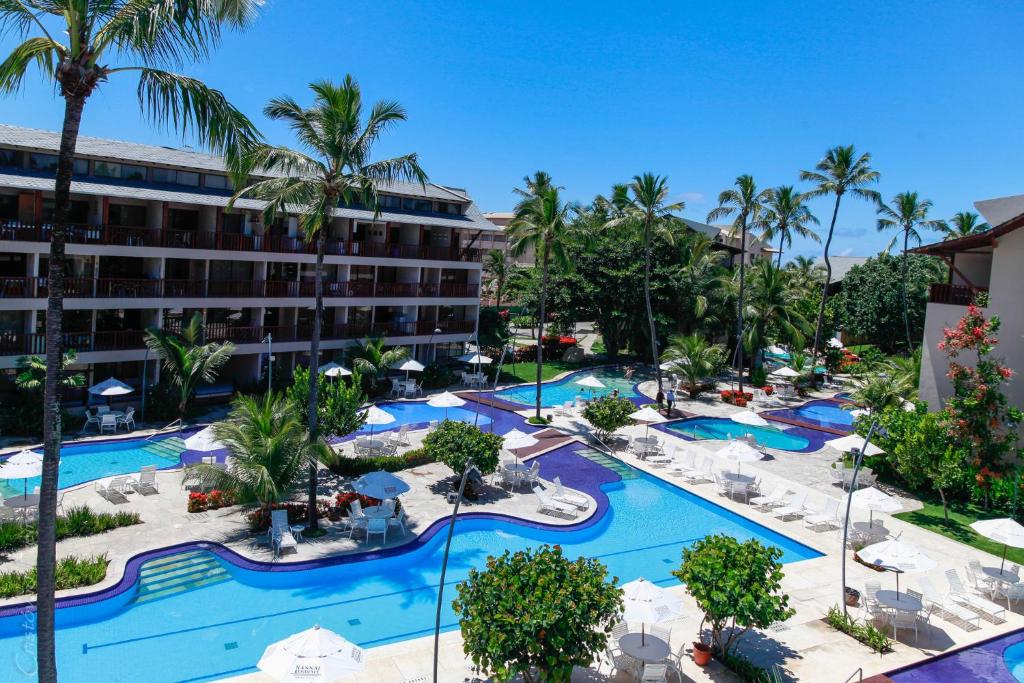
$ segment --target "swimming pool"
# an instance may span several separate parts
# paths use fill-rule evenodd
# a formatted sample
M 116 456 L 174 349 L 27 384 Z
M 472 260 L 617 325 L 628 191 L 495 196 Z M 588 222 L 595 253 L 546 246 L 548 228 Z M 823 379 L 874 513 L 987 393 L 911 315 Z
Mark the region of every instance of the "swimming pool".
M 61 449 L 58 479 L 59 487 L 63 489 L 111 476 L 135 473 L 143 466 L 155 465 L 159 469 L 177 466 L 184 446 L 180 438 L 173 436 L 148 441 L 141 439 L 127 439 L 64 445 Z M 41 476 L 26 480 L 0 480 L 0 493 L 5 497 L 21 494 L 25 485 L 30 493 L 35 486 L 40 486 Z
M 801 434 L 790 430 L 782 430 L 774 427 L 752 426 L 741 424 L 727 418 L 695 417 L 665 424 L 663 428 L 676 435 L 698 440 L 711 439 L 719 439 L 723 440 L 751 435 L 762 445 L 771 448 L 790 451 L 801 451 L 814 450 L 812 440 Z
M 333 564 L 294 571 L 279 562 L 272 571 L 255 571 L 249 563 L 227 561 L 230 551 L 211 547 L 187 549 L 194 555 L 153 560 L 144 582 L 152 581 L 170 563 L 201 564 L 205 584 L 154 600 L 139 599 L 135 588 L 107 600 L 57 609 L 57 649 L 62 681 L 137 681 L 142 671 L 147 681 L 203 681 L 251 672 L 266 645 L 318 623 L 365 647 L 432 634 L 440 560 L 447 526 L 436 524 L 416 544 L 371 559 L 333 558 Z M 755 538 L 780 548 L 787 563 L 821 556 L 816 551 L 672 485 L 624 465 L 625 480 L 581 454 L 582 447 L 574 444 L 540 457 L 542 477 L 560 475 L 567 485 L 585 489 L 597 498 L 601 507 L 598 517 L 566 530 L 484 515 L 459 520 L 452 544 L 442 618 L 445 630 L 458 628 L 451 606 L 455 584 L 465 579 L 470 568 L 483 566 L 488 556 L 546 543 L 560 543 L 568 557 L 599 557 L 622 583 L 642 576 L 667 586 L 677 584 L 670 572 L 679 566 L 682 549 L 708 534 L 725 533 L 744 539 Z M 18 615 L 0 618 L 0 659 L 9 670 L 6 680 L 21 680 L 12 666 L 23 649 L 25 617 Z
M 853 432 L 854 417 L 851 409 L 856 406 L 831 399 L 810 400 L 798 407 L 767 411 L 763 416 L 769 419 L 778 418 L 817 428 L 824 428 L 846 433 Z
M 1024 629 L 998 636 L 965 648 L 936 656 L 921 662 L 903 667 L 887 674 L 894 683 L 930 683 L 936 681 L 947 681 L 959 683 L 1007 683 L 1024 682 Z
M 473 424 L 476 419 L 479 426 L 489 425 L 492 421 L 485 411 L 481 410 L 478 420 L 474 408 L 474 403 L 467 403 L 466 407 L 448 408 L 439 408 L 428 405 L 425 401 L 399 401 L 379 403 L 377 407 L 394 416 L 395 422 L 384 425 L 374 425 L 372 431 L 376 433 L 398 429 L 403 425 L 418 426 L 426 427 L 431 421 L 442 421 L 446 419 Z M 356 433 L 371 433 L 371 425 L 363 425 Z
M 617 388 L 621 397 L 652 402 L 649 398 L 644 396 L 634 389 L 637 384 L 653 378 L 653 373 L 637 369 L 631 379 L 624 377 L 625 367 L 602 367 L 576 372 L 555 382 L 542 382 L 542 406 L 550 408 L 561 405 L 578 397 L 590 398 L 592 391 L 595 398 L 610 395 Z M 536 384 L 527 384 L 508 388 L 492 394 L 496 398 L 526 406 L 534 405 L 536 398 Z M 603 389 L 592 389 L 578 385 L 576 381 L 590 373 L 607 386 Z

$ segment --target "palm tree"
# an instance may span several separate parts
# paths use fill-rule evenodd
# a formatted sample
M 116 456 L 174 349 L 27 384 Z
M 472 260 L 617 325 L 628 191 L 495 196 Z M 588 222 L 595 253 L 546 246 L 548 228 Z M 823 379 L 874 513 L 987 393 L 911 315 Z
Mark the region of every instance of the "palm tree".
M 824 277 L 824 268 L 818 264 L 813 258 L 805 256 L 799 255 L 786 264 L 784 269 L 789 273 L 795 287 L 806 289 L 823 281 Z
M 680 243 L 679 254 L 680 284 L 687 297 L 687 304 L 695 322 L 703 320 L 707 317 L 712 299 L 728 289 L 728 279 L 722 266 L 726 253 L 715 248 L 715 243 L 704 234 L 695 234 Z M 697 324 L 689 327 L 690 332 L 695 331 Z
M 650 337 L 652 363 L 655 368 L 659 394 L 662 390 L 662 375 L 658 360 L 657 334 L 650 293 L 651 242 L 655 234 L 672 244 L 674 233 L 682 223 L 672 214 L 685 208 L 683 202 L 666 204 L 669 193 L 667 178 L 648 173 L 634 177 L 625 190 L 621 185 L 614 186 L 612 200 L 598 199 L 606 203 L 619 215 L 609 221 L 610 227 L 627 223 L 641 228 L 644 250 L 644 297 Z
M 536 172 L 533 181 L 526 179 L 526 190 L 516 190 L 523 198 L 517 206 L 514 218 L 507 228 L 513 254 L 520 255 L 532 246 L 541 270 L 541 281 L 538 323 L 536 386 L 536 418 L 541 418 L 541 391 L 543 356 L 543 338 L 546 310 L 546 301 L 550 267 L 553 263 L 568 268 L 569 262 L 566 249 L 569 238 L 568 220 L 572 207 L 561 200 L 558 187 L 551 185 L 549 176 L 543 172 Z
M 880 174 L 870 167 L 871 156 L 868 152 L 857 156 L 853 145 L 835 147 L 829 150 L 823 159 L 817 163 L 814 171 L 801 171 L 800 176 L 801 181 L 814 183 L 816 187 L 802 194 L 805 200 L 830 195 L 835 195 L 834 208 L 823 252 L 826 272 L 815 329 L 812 351 L 812 364 L 816 363 L 820 349 L 821 336 L 832 268 L 829 258 L 829 251 L 842 198 L 847 193 L 876 203 L 879 196 L 878 192 L 865 187 L 878 182 Z
M 16 364 L 19 371 L 15 378 L 16 388 L 27 391 L 39 391 L 44 388 L 46 376 L 46 361 L 38 356 L 32 355 L 18 358 Z M 86 382 L 85 376 L 80 373 L 69 373 L 68 369 L 78 361 L 76 351 L 72 349 L 64 352 L 61 362 L 60 385 L 66 388 L 83 388 Z
M 922 347 L 918 346 L 909 356 L 897 356 L 889 359 L 891 370 L 895 377 L 896 381 L 907 387 L 906 398 L 913 399 L 918 398 L 918 392 L 922 360 Z
M 310 445 L 301 422 L 282 395 L 268 392 L 261 397 L 240 396 L 234 400 L 229 419 L 215 424 L 212 432 L 230 453 L 226 469 L 211 465 L 195 465 L 189 468 L 189 474 L 198 477 L 206 487 L 231 491 L 240 505 L 255 505 L 266 510 L 273 504 L 288 500 L 299 487 L 311 458 Z
M 978 223 L 980 216 L 976 213 L 968 211 L 956 213 L 948 222 L 943 221 L 938 228 L 944 235 L 944 240 L 950 240 L 968 236 L 985 231 L 990 229 L 990 225 L 984 222 Z
M 770 197 L 771 190 L 758 191 L 753 176 L 745 174 L 736 178 L 733 188 L 722 191 L 718 198 L 719 206 L 708 213 L 707 221 L 711 222 L 736 213 L 733 226 L 740 231 L 741 241 L 736 331 L 736 368 L 739 392 L 743 391 L 743 346 L 745 277 L 746 243 L 747 230 L 750 225 L 757 225 L 761 222 L 765 204 Z
M 886 408 L 901 406 L 914 389 L 908 378 L 904 373 L 894 372 L 892 366 L 886 363 L 873 370 L 854 377 L 850 400 L 868 410 L 874 415 L 878 415 Z
M 793 234 L 820 243 L 820 237 L 808 224 L 818 225 L 819 221 L 803 203 L 804 197 L 791 186 L 781 186 L 770 191 L 759 226 L 762 230 L 760 239 L 769 242 L 778 236 L 779 248 L 777 267 L 781 268 L 784 248 L 792 245 Z
M 165 70 L 163 66 L 203 61 L 220 41 L 223 28 L 243 28 L 256 18 L 261 0 L 155 2 L 140 0 L 0 0 L 0 33 L 12 30 L 21 41 L 0 65 L 0 92 L 11 93 L 19 90 L 30 65 L 34 64 L 48 83 L 53 85 L 65 102 L 54 189 L 55 213 L 50 235 L 46 329 L 46 379 L 44 389 L 44 461 L 40 491 L 38 537 L 37 645 L 38 679 L 44 683 L 57 680 L 53 633 L 56 495 L 58 459 L 61 435 L 59 387 L 63 340 L 63 303 L 66 230 L 71 210 L 70 193 L 74 159 L 82 116 L 87 100 L 109 77 L 126 72 L 137 72 L 139 104 L 149 120 L 194 135 L 199 143 L 229 157 L 258 135 L 250 122 L 218 92 L 200 81 Z
M 314 95 L 313 107 L 305 108 L 289 96 L 271 99 L 263 113 L 272 120 L 285 122 L 294 133 L 304 151 L 263 144 L 255 145 L 242 156 L 232 173 L 239 189 L 230 202 L 246 197 L 265 201 L 264 218 L 268 225 L 279 215 L 298 211 L 300 227 L 308 240 L 316 240 L 315 293 L 315 313 L 310 345 L 310 367 L 319 365 L 321 328 L 323 313 L 323 265 L 328 231 L 338 205 L 361 204 L 371 208 L 375 216 L 379 214 L 378 187 L 404 179 L 426 184 L 427 176 L 420 167 L 415 153 L 378 161 L 371 161 L 373 146 L 384 132 L 407 118 L 404 108 L 394 100 L 374 103 L 364 123 L 361 88 L 348 74 L 340 85 L 327 81 L 316 81 L 309 86 Z M 311 371 L 307 425 L 310 440 L 315 442 L 318 438 L 316 373 Z M 316 512 L 317 466 L 310 465 L 308 526 L 313 532 L 319 527 Z M 277 176 L 243 186 L 251 173 L 273 171 Z
M 389 369 L 407 359 L 410 354 L 408 347 L 393 347 L 387 350 L 384 337 L 372 337 L 349 348 L 348 353 L 351 365 L 361 376 L 366 377 L 369 387 L 375 387 L 378 381 L 383 378 Z
M 698 334 L 672 336 L 660 360 L 673 363 L 679 375 L 684 379 L 690 399 L 696 399 L 701 392 L 703 381 L 708 377 L 713 376 L 720 367 L 724 353 L 722 346 L 709 344 L 702 335 Z
M 885 205 L 879 200 L 877 206 L 877 214 L 883 216 L 876 221 L 879 232 L 895 228 L 902 232 L 903 242 L 901 265 L 900 292 L 907 347 L 909 351 L 914 349 L 910 331 L 906 287 L 909 242 L 912 238 L 918 245 L 922 242 L 918 229 L 939 229 L 943 222 L 927 218 L 932 205 L 932 201 L 918 198 L 918 192 L 906 191 L 895 195 L 890 205 Z
M 490 279 L 490 285 L 495 293 L 496 303 L 496 308 L 500 308 L 501 301 L 505 286 L 508 279 L 514 266 L 507 261 L 504 251 L 497 249 L 487 251 L 483 264 L 483 269 Z
M 235 348 L 231 342 L 215 343 L 204 343 L 205 328 L 201 314 L 197 311 L 179 333 L 152 327 L 147 329 L 144 339 L 146 345 L 162 363 L 171 383 L 179 389 L 178 411 L 180 416 L 179 429 L 184 420 L 188 405 L 201 382 L 212 383 L 216 378 L 221 367 L 226 364 Z
M 769 259 L 761 259 L 755 265 L 751 280 L 751 292 L 746 312 L 748 323 L 743 340 L 752 357 L 751 370 L 770 340 L 783 340 L 794 348 L 803 348 L 806 334 L 810 332 L 809 322 L 798 312 L 797 305 L 800 298 L 800 291 L 792 287 L 785 271 L 773 266 Z

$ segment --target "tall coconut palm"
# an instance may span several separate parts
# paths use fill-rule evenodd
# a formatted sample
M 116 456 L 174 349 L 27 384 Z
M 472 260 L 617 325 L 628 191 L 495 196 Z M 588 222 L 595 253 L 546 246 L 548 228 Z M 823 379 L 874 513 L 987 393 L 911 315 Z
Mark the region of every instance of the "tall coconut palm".
M 514 218 L 508 226 L 508 233 L 513 254 L 520 255 L 532 246 L 541 271 L 541 281 L 538 323 L 536 386 L 536 418 L 541 418 L 541 392 L 543 356 L 543 337 L 546 313 L 546 301 L 550 269 L 553 263 L 566 268 L 569 264 L 566 248 L 570 239 L 569 217 L 573 207 L 563 202 L 560 196 L 558 187 L 551 185 L 550 178 L 546 173 L 537 172 L 533 180 L 545 180 L 536 184 L 528 179 L 526 190 L 517 190 L 523 198 L 517 206 Z
M 980 216 L 976 213 L 967 211 L 957 213 L 948 221 L 943 221 L 938 229 L 944 234 L 944 240 L 957 239 L 988 230 L 990 225 L 984 222 L 979 222 Z
M 765 209 L 758 226 L 762 231 L 759 238 L 769 243 L 778 236 L 779 242 L 777 267 L 781 268 L 783 251 L 787 246 L 791 246 L 793 235 L 820 243 L 820 238 L 810 225 L 818 225 L 819 221 L 804 204 L 804 197 L 791 186 L 781 186 L 771 190 L 765 204 Z
M 722 265 L 726 253 L 714 248 L 715 244 L 711 239 L 702 234 L 696 234 L 679 243 L 679 280 L 681 292 L 685 298 L 684 304 L 692 315 L 693 324 L 687 325 L 684 329 L 694 333 L 701 321 L 706 321 L 712 300 L 726 290 L 729 285 L 727 274 Z
M 735 214 L 733 227 L 740 232 L 741 242 L 736 329 L 736 372 L 738 379 L 738 389 L 743 392 L 743 373 L 744 361 L 743 354 L 745 274 L 747 228 L 761 223 L 765 204 L 771 196 L 771 190 L 758 191 L 754 178 L 746 173 L 736 178 L 734 186 L 721 192 L 718 198 L 719 206 L 709 212 L 707 220 L 711 222 Z
M 614 186 L 612 198 L 608 202 L 619 215 L 609 221 L 609 225 L 632 224 L 641 230 L 644 250 L 644 296 L 651 346 L 651 361 L 655 369 L 659 394 L 662 390 L 662 374 L 658 360 L 659 355 L 655 320 L 651 302 L 650 287 L 651 248 L 653 238 L 657 236 L 670 243 L 682 224 L 672 213 L 685 209 L 684 202 L 667 203 L 669 192 L 667 178 L 650 173 L 646 173 L 634 177 L 625 189 L 620 185 Z
M 0 93 L 18 91 L 30 66 L 34 64 L 47 84 L 53 86 L 65 103 L 54 187 L 54 219 L 50 231 L 46 336 L 46 380 L 44 388 L 44 462 L 40 489 L 38 539 L 37 641 L 38 679 L 44 683 L 55 681 L 54 614 L 55 529 L 58 460 L 61 435 L 59 387 L 63 340 L 63 304 L 66 231 L 71 212 L 70 193 L 74 159 L 82 116 L 88 99 L 107 79 L 124 74 L 137 74 L 139 105 L 153 123 L 193 135 L 200 144 L 229 157 L 257 135 L 251 123 L 218 91 L 193 78 L 167 71 L 164 67 L 203 61 L 220 42 L 223 29 L 242 28 L 256 18 L 261 0 L 180 0 L 173 2 L 150 0 L 0 0 L 0 34 L 12 31 L 21 41 L 0 64 Z
M 879 199 L 876 213 L 882 217 L 877 220 L 877 227 L 879 231 L 898 229 L 902 234 L 903 243 L 901 264 L 900 289 L 902 311 L 907 349 L 912 351 L 913 345 L 910 330 L 906 286 L 909 241 L 914 240 L 917 244 L 921 243 L 920 229 L 938 230 L 942 225 L 942 221 L 929 219 L 928 214 L 932 206 L 932 201 L 919 198 L 917 192 L 907 191 L 896 194 L 889 205 L 883 204 Z
M 509 263 L 503 250 L 494 249 L 487 252 L 484 258 L 483 269 L 490 279 L 490 285 L 494 292 L 496 301 L 496 307 L 500 309 L 502 296 L 504 292 L 505 285 L 514 266 Z
M 817 164 L 814 171 L 801 171 L 800 176 L 801 181 L 814 183 L 814 187 L 803 194 L 805 200 L 818 197 L 833 195 L 835 199 L 832 216 L 823 252 L 826 272 L 815 329 L 811 364 L 816 364 L 821 345 L 821 336 L 828 293 L 832 270 L 829 258 L 829 253 L 841 200 L 848 193 L 855 197 L 877 203 L 879 193 L 866 187 L 878 182 L 881 174 L 870 167 L 871 159 L 870 153 L 864 153 L 858 156 L 853 145 L 832 147 Z
M 243 155 L 233 170 L 238 189 L 231 201 L 246 197 L 265 201 L 264 218 L 268 225 L 279 215 L 298 212 L 299 224 L 307 240 L 316 241 L 315 284 L 315 313 L 310 345 L 310 366 L 319 364 L 321 328 L 323 315 L 323 266 L 327 236 L 338 205 L 363 204 L 379 215 L 378 188 L 402 180 L 426 183 L 428 177 L 420 167 L 415 153 L 377 161 L 371 159 L 374 145 L 382 134 L 407 117 L 404 108 L 395 101 L 378 101 L 364 118 L 360 85 L 348 74 L 340 85 L 326 80 L 309 84 L 315 100 L 308 109 L 289 96 L 271 99 L 263 113 L 272 120 L 284 122 L 294 133 L 303 151 L 264 144 L 255 145 Z M 311 372 L 307 427 L 310 440 L 319 440 L 316 372 Z M 316 509 L 317 485 L 317 465 L 310 465 L 307 527 L 314 531 L 319 527 Z M 260 171 L 274 173 L 274 177 L 243 186 L 249 176 Z
M 793 287 L 785 271 L 774 266 L 769 259 L 761 259 L 754 265 L 751 277 L 751 290 L 745 315 L 748 321 L 743 340 L 745 346 L 751 353 L 752 369 L 761 352 L 772 341 L 784 341 L 794 348 L 804 348 L 805 336 L 810 333 L 810 324 L 798 311 L 797 305 L 801 292 Z

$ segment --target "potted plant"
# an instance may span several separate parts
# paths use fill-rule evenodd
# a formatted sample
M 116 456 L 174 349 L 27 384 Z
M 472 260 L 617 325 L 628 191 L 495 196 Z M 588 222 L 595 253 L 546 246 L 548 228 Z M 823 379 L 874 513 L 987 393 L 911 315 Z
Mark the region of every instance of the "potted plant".
M 707 665 L 712 658 L 712 651 L 710 646 L 700 641 L 695 641 L 693 644 L 693 651 L 692 655 L 695 664 L 702 667 Z

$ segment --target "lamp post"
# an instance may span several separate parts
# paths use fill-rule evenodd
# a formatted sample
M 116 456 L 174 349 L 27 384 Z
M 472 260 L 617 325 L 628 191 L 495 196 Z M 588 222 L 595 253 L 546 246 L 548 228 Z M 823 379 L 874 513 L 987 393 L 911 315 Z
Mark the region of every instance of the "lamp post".
M 272 365 L 273 361 L 272 346 L 272 333 L 268 332 L 263 342 L 268 344 L 268 385 L 267 383 L 268 390 L 268 394 L 272 394 Z
M 483 484 L 482 476 L 471 458 L 467 462 L 461 480 L 450 521 L 443 557 L 436 610 L 435 623 L 433 664 L 433 683 L 438 683 L 438 666 L 439 646 L 440 624 L 447 565 L 454 528 L 467 480 L 472 479 L 475 484 Z
M 432 331 L 428 339 L 428 342 L 427 346 L 429 350 L 432 346 L 432 342 L 433 338 L 436 334 L 441 334 L 442 330 L 438 327 L 435 327 Z M 436 361 L 436 352 L 434 355 L 434 360 L 430 362 Z
M 147 369 L 149 349 L 147 345 L 144 355 L 142 374 L 142 390 L 140 414 L 140 422 L 145 425 L 145 412 L 147 383 Z
M 850 493 L 847 497 L 843 528 L 841 575 L 841 585 L 843 597 L 841 604 L 843 605 L 844 615 L 847 615 L 846 590 L 846 551 L 848 539 L 849 518 L 852 502 L 852 494 L 856 487 L 857 476 L 862 465 L 865 453 L 876 430 L 883 437 L 887 436 L 887 432 L 882 428 L 878 428 L 878 421 L 875 417 L 870 425 L 862 447 L 855 457 L 854 470 L 850 485 Z

